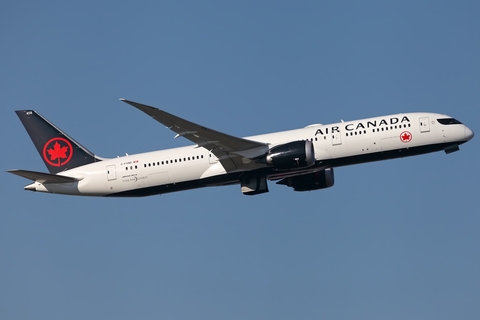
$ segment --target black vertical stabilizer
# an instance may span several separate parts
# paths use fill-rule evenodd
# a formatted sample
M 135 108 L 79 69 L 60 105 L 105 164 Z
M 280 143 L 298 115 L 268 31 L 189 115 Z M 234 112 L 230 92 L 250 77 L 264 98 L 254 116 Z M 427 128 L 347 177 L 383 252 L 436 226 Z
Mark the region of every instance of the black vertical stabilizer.
M 35 111 L 31 110 L 18 110 L 16 112 L 23 124 L 49 171 L 53 174 L 80 166 L 95 162 L 100 160 L 93 154 L 61 130 Z

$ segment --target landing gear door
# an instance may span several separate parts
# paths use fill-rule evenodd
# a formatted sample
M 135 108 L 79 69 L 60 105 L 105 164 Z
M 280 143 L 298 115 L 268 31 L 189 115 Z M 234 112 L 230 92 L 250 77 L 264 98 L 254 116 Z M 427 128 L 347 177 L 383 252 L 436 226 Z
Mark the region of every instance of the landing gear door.
M 427 117 L 423 117 L 419 119 L 420 123 L 420 131 L 423 132 L 428 132 L 430 131 L 430 127 L 429 118 Z

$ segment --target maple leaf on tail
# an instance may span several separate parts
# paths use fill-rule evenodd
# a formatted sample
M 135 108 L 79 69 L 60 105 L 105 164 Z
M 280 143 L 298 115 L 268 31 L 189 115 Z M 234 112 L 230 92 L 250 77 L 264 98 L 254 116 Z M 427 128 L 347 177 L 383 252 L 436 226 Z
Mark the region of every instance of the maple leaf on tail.
M 66 152 L 67 154 L 68 150 L 68 147 L 66 146 L 61 147 L 57 140 L 54 145 L 53 148 L 47 150 L 50 156 L 50 160 L 52 161 L 58 159 L 58 166 L 62 165 L 61 164 L 61 159 L 66 158 L 67 158 Z

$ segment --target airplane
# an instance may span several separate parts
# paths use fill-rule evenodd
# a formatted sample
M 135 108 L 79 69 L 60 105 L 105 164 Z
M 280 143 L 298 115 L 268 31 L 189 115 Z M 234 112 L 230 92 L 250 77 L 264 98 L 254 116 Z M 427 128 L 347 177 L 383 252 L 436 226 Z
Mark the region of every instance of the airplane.
M 242 193 L 246 195 L 255 195 L 269 192 L 267 180 L 290 187 L 297 191 L 310 191 L 328 188 L 334 186 L 334 168 L 357 164 L 424 154 L 443 150 L 448 154 L 459 150 L 459 146 L 474 137 L 473 131 L 459 121 L 449 116 L 435 113 L 404 113 L 324 125 L 314 124 L 298 129 L 241 138 L 226 134 L 186 120 L 154 107 L 124 99 L 120 100 L 140 110 L 176 133 L 175 138 L 182 137 L 191 141 L 196 145 L 123 156 L 109 159 L 98 157 L 34 110 L 22 110 L 16 111 L 50 173 L 14 169 L 7 172 L 32 180 L 25 190 L 66 195 L 116 197 L 137 197 L 154 195 L 212 186 L 239 185 Z

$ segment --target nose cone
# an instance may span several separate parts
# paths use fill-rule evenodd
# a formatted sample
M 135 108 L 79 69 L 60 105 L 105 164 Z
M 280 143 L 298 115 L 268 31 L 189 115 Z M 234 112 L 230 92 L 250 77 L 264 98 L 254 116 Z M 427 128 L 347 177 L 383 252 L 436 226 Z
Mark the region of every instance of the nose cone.
M 465 137 L 466 141 L 467 141 L 471 140 L 474 136 L 474 132 L 472 130 L 465 126 Z

